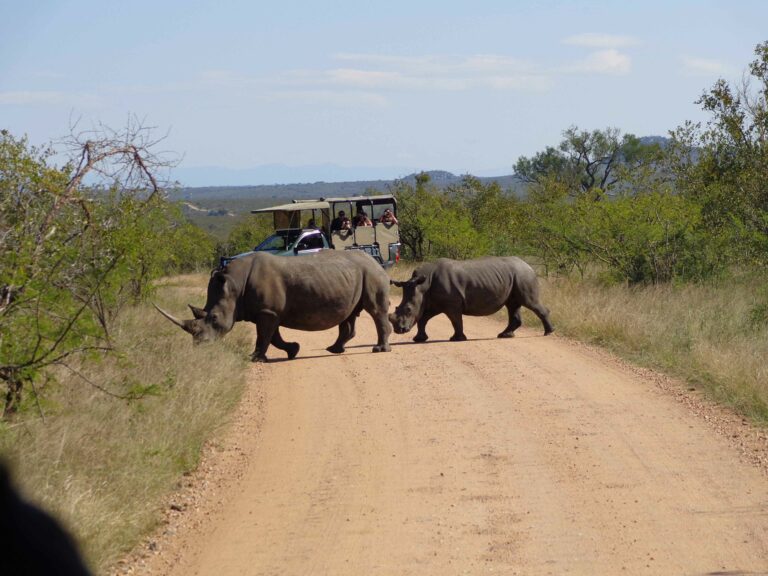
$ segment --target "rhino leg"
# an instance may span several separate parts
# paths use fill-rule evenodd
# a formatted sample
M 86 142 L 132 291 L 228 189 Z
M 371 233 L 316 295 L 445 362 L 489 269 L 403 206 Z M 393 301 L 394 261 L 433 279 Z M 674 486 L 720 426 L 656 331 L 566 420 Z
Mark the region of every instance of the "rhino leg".
M 300 346 L 297 342 L 287 342 L 283 340 L 278 327 L 275 331 L 272 337 L 271 344 L 277 348 L 286 352 L 289 359 L 294 359 L 299 352 Z
M 257 333 L 256 346 L 251 358 L 255 362 L 267 362 L 267 358 L 266 353 L 268 348 L 279 325 L 279 318 L 273 313 L 269 313 L 265 312 L 258 315 L 256 322 Z
M 424 342 L 428 340 L 428 336 L 426 332 L 426 325 L 429 320 L 434 317 L 434 313 L 425 311 L 420 318 L 417 323 L 417 333 L 412 340 L 415 342 Z
M 332 345 L 325 349 L 332 353 L 339 354 L 345 352 L 345 344 L 355 336 L 355 325 L 357 314 L 352 314 L 351 316 L 342 322 L 339 326 L 339 333 L 336 342 Z
M 524 305 L 536 314 L 536 315 L 541 321 L 544 327 L 544 335 L 548 335 L 554 332 L 554 328 L 550 321 L 549 316 L 549 310 L 538 302 L 534 302 L 529 304 Z
M 361 306 L 373 319 L 377 333 L 377 344 L 372 348 L 372 352 L 376 353 L 381 352 L 388 352 L 391 350 L 388 339 L 392 331 L 392 326 L 389 320 L 389 308 L 390 304 L 389 295 L 389 283 L 380 284 L 372 283 L 370 289 L 363 292 Z
M 371 350 L 375 353 L 392 351 L 388 340 L 392 330 L 392 326 L 389 320 L 388 312 L 389 306 L 389 300 L 387 292 L 383 292 L 377 295 L 377 299 L 373 304 L 365 309 L 371 316 L 374 322 L 377 333 L 377 343 Z
M 463 332 L 463 319 L 461 311 L 451 311 L 446 313 L 453 326 L 454 330 L 454 334 L 450 337 L 450 341 L 458 342 L 459 341 L 466 341 L 467 339 L 466 335 Z
M 388 352 L 392 350 L 388 342 L 389 335 L 391 334 L 392 328 L 385 309 L 381 314 L 373 317 L 377 332 L 378 339 L 376 345 L 372 348 L 372 352 L 376 353 L 381 352 Z
M 508 303 L 507 306 L 508 314 L 509 318 L 507 327 L 498 335 L 498 338 L 513 338 L 515 330 L 521 326 L 522 322 L 520 309 L 520 305 L 515 303 Z

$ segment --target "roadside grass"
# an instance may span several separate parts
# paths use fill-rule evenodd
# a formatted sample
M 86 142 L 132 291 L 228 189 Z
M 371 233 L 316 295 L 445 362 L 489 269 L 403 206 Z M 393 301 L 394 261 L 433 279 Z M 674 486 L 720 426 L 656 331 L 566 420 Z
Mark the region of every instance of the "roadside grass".
M 602 346 L 637 364 L 654 368 L 683 379 L 716 401 L 763 425 L 768 424 L 768 316 L 768 296 L 765 279 L 757 276 L 743 276 L 716 283 L 628 287 L 624 285 L 607 285 L 593 279 L 562 278 L 542 280 L 542 301 L 551 311 L 553 323 L 559 333 Z M 523 318 L 529 327 L 540 322 L 527 310 Z
M 711 283 L 630 287 L 622 284 L 607 284 L 596 277 L 540 278 L 543 304 L 549 308 L 557 333 L 603 347 L 636 364 L 653 368 L 682 379 L 717 402 L 728 406 L 759 424 L 768 426 L 768 281 L 761 275 L 737 274 L 730 278 Z M 389 275 L 401 279 L 408 279 L 416 265 L 405 262 Z M 538 329 L 541 323 L 530 311 L 523 309 L 524 325 Z M 400 303 L 401 291 L 393 287 L 391 299 L 394 305 Z M 502 310 L 498 316 L 506 322 L 506 311 Z
M 34 403 L 13 421 L 0 423 L 0 456 L 9 463 L 16 483 L 28 498 L 52 512 L 74 533 L 94 571 L 103 572 L 159 522 L 162 498 L 175 488 L 182 474 L 196 466 L 202 446 L 225 422 L 244 389 L 248 356 L 253 342 L 252 330 L 241 324 L 223 341 L 207 346 L 193 347 L 191 338 L 158 314 L 149 304 L 126 311 L 111 334 L 118 353 L 100 362 L 83 360 L 72 370 L 62 368 L 56 372 L 43 393 L 42 414 Z M 203 305 L 208 276 L 198 275 L 165 280 L 159 288 L 155 301 L 181 317 L 190 317 L 186 302 Z M 137 396 L 141 398 L 128 400 L 116 396 Z

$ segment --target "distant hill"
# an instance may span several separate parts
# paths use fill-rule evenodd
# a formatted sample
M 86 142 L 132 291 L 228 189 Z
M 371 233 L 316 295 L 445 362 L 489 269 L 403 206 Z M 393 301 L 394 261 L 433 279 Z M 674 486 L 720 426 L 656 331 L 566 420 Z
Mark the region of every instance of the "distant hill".
M 333 182 L 345 182 L 363 180 L 384 180 L 396 175 L 408 174 L 412 169 L 397 166 L 383 167 L 345 167 L 329 163 L 312 165 L 290 166 L 279 164 L 268 164 L 239 169 L 211 166 L 186 167 L 182 165 L 174 168 L 172 177 L 186 187 L 198 187 L 219 186 L 226 187 L 247 185 L 309 183 L 318 181 Z
M 264 201 L 271 200 L 279 203 L 285 200 L 360 195 L 373 191 L 386 194 L 395 180 L 369 180 L 367 181 L 339 182 L 319 182 L 299 184 L 283 184 L 248 186 L 221 186 L 181 188 L 171 194 L 171 199 L 190 202 L 208 209 L 214 208 L 213 203 L 218 203 L 217 208 L 227 208 L 234 211 L 231 203 L 236 200 L 238 205 L 246 201 L 254 201 L 254 207 L 270 205 Z M 430 171 L 432 181 L 438 188 L 460 183 L 463 177 L 444 171 Z M 502 188 L 518 192 L 522 185 L 514 175 L 478 178 L 483 182 L 497 182 Z M 415 182 L 415 173 L 402 179 L 411 183 Z
M 652 135 L 650 136 L 639 137 L 640 142 L 645 145 L 655 144 L 659 144 L 664 149 L 672 140 L 668 137 L 656 135 Z

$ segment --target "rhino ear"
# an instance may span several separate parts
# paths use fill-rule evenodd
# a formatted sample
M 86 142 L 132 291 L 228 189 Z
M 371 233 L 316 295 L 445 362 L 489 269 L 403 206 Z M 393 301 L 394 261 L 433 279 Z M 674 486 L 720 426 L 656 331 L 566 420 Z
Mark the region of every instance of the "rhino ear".
M 201 319 L 206 317 L 207 315 L 206 311 L 200 308 L 194 306 L 190 304 L 188 304 L 189 307 L 193 314 L 196 319 Z
M 416 286 L 422 284 L 426 281 L 427 277 L 424 275 L 419 275 L 419 276 L 412 279 L 411 281 L 415 287 Z
M 214 281 L 218 282 L 220 288 L 225 296 L 228 295 L 231 288 L 228 281 L 228 276 L 221 270 L 216 270 L 213 274 L 210 281 Z

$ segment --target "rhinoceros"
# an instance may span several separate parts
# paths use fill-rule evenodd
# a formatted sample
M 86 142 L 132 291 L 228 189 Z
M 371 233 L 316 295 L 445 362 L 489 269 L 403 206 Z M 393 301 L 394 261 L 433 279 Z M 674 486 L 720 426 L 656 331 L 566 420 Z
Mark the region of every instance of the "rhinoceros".
M 327 350 L 333 353 L 344 353 L 346 343 L 355 335 L 355 321 L 363 309 L 373 317 L 379 340 L 372 352 L 390 351 L 388 339 L 392 329 L 388 320 L 389 296 L 389 277 L 371 256 L 357 251 L 323 251 L 313 255 L 297 257 L 282 257 L 259 252 L 232 260 L 224 267 L 213 272 L 208 285 L 207 302 L 203 309 L 189 305 L 195 320 L 180 320 L 156 306 L 165 317 L 192 335 L 195 343 L 216 339 L 228 333 L 237 321 L 248 321 L 256 324 L 257 338 L 252 360 L 264 362 L 270 344 L 287 353 L 289 359 L 295 358 L 301 348 L 297 342 L 285 342 L 280 333 L 280 326 L 300 330 L 317 331 L 339 326 L 338 339 Z
M 465 341 L 466 337 L 463 330 L 463 315 L 478 316 L 491 315 L 506 306 L 509 316 L 508 325 L 497 337 L 502 338 L 514 337 L 514 331 L 522 325 L 520 310 L 522 305 L 534 312 L 543 323 L 545 335 L 552 333 L 554 329 L 549 319 L 549 311 L 539 302 L 539 288 L 536 273 L 526 262 L 516 257 L 487 257 L 473 260 L 461 261 L 442 259 L 423 264 L 413 272 L 411 279 L 402 282 L 390 281 L 403 289 L 403 296 L 400 304 L 389 318 L 395 332 L 401 334 L 408 332 L 417 322 L 417 333 L 413 339 L 416 343 L 427 341 L 426 325 L 431 318 L 442 313 L 447 314 L 455 331 L 450 341 Z

